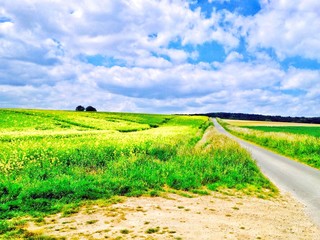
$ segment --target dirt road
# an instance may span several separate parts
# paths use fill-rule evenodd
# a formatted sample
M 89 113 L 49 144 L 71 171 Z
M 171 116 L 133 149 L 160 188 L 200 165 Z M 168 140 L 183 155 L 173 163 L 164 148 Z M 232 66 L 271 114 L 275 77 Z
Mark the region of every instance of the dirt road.
M 190 240 L 234 239 L 241 240 L 254 240 L 258 239 L 271 240 L 275 239 L 280 240 L 320 240 L 320 228 L 310 221 L 304 212 L 302 206 L 289 196 L 282 196 L 268 200 L 249 196 L 231 190 L 227 195 L 216 192 L 212 192 L 210 196 L 197 196 L 190 198 L 168 193 L 166 197 L 151 197 L 125 198 L 124 202 L 108 206 L 94 205 L 82 207 L 78 213 L 65 217 L 58 214 L 47 217 L 44 224 L 29 223 L 28 232 L 38 233 L 68 240 L 81 239 L 123 239 L 173 240 L 177 239 Z

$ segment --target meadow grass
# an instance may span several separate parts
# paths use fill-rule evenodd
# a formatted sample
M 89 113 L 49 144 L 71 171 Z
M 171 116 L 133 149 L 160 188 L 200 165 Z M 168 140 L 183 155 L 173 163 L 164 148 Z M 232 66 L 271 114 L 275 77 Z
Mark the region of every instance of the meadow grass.
M 0 134 L 0 220 L 0 233 L 7 237 L 18 233 L 10 220 L 25 216 L 40 217 L 62 211 L 68 206 L 77 206 L 86 200 L 109 199 L 114 196 L 134 196 L 161 191 L 168 188 L 189 191 L 196 191 L 204 186 L 211 190 L 221 188 L 250 189 L 254 192 L 272 194 L 276 190 L 268 180 L 262 175 L 249 154 L 236 143 L 215 131 L 207 117 L 118 113 L 85 113 L 62 111 L 21 110 L 0 110 L 0 115 L 5 118 L 6 127 L 2 127 Z M 206 139 L 201 138 L 206 130 Z M 7 121 L 12 121 L 11 125 Z
M 245 126 L 275 126 L 279 127 L 284 126 L 295 126 L 299 127 L 303 126 L 310 127 L 320 127 L 320 124 L 304 123 L 286 122 L 280 122 L 264 121 L 246 120 L 242 120 L 224 119 L 220 119 L 223 121 L 231 125 L 240 126 L 240 127 Z
M 298 126 L 246 126 L 246 128 L 257 130 L 265 132 L 279 132 L 296 134 L 303 135 L 307 135 L 316 137 L 320 138 L 320 126 L 318 127 Z
M 280 127 L 272 126 L 246 126 L 240 127 L 229 124 L 223 121 L 219 120 L 220 124 L 222 124 L 227 130 L 235 135 L 263 146 L 282 154 L 304 163 L 320 170 L 320 128 L 315 126 L 311 127 L 299 126 L 278 126 Z

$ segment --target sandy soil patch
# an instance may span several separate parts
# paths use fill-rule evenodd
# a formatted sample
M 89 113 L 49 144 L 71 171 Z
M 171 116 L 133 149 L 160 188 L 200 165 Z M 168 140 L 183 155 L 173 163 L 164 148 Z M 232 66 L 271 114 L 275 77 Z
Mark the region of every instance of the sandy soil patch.
M 320 239 L 320 228 L 313 223 L 304 212 L 304 207 L 288 195 L 278 197 L 271 200 L 266 200 L 239 194 L 232 196 L 215 192 L 208 196 L 198 196 L 189 198 L 174 194 L 169 194 L 165 197 L 150 197 L 128 198 L 123 202 L 107 206 L 94 205 L 82 207 L 80 212 L 64 218 L 59 214 L 51 216 L 45 219 L 45 224 L 39 226 L 34 223 L 29 223 L 28 231 L 58 237 L 63 237 L 67 239 Z

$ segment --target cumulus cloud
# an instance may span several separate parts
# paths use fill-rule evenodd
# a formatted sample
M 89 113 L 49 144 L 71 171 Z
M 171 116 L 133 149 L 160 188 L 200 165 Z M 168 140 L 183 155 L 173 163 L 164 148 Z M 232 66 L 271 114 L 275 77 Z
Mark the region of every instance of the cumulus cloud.
M 305 58 L 314 59 L 320 62 L 320 55 L 318 54 L 320 51 L 320 16 L 319 12 L 320 6 L 320 1 L 312 0 L 298 1 L 300 0 L 286 1 L 271 0 L 269 1 L 262 1 L 263 9 L 248 22 L 247 20 L 245 27 L 248 29 L 248 36 L 247 40 L 250 47 L 254 49 L 259 48 L 273 48 L 280 59 L 295 56 L 300 56 Z
M 213 76 L 210 71 L 190 64 L 183 64 L 185 65 L 174 66 L 170 68 L 163 69 L 147 68 L 149 69 L 139 68 L 134 68 L 120 67 L 116 66 L 111 68 L 107 68 L 101 67 L 90 73 L 87 77 L 96 81 L 101 88 L 118 94 L 141 98 L 168 99 L 177 98 L 183 98 L 191 96 L 195 97 L 209 92 L 222 87 L 221 81 Z
M 261 11 L 253 16 L 243 16 L 225 9 L 220 11 L 213 8 L 210 15 L 203 14 L 202 9 L 193 2 L 185 0 L 121 0 L 117 1 L 103 0 L 99 1 L 83 0 L 79 1 L 23 0 L 3 0 L 0 9 L 0 107 L 56 108 L 71 109 L 80 104 L 93 105 L 99 109 L 114 111 L 125 111 L 182 113 L 224 111 L 249 112 L 270 114 L 311 115 L 320 111 L 312 107 L 320 97 L 319 70 L 305 69 L 297 67 L 283 68 L 278 59 L 297 56 L 319 61 L 320 37 L 319 1 L 314 0 L 298 1 L 260 1 Z M 215 44 L 222 48 L 226 56 L 221 60 L 212 62 L 203 57 L 210 49 L 200 50 L 204 43 Z M 269 52 L 276 52 L 277 59 Z M 96 58 L 102 59 L 98 64 Z M 191 8 L 190 4 L 198 6 Z M 208 1 L 213 4 L 217 1 Z
M 206 112 L 219 111 L 250 112 L 270 114 L 295 115 L 313 115 L 316 110 L 308 104 L 315 104 L 320 92 L 312 84 L 315 80 L 316 72 L 296 69 L 291 69 L 287 71 L 282 70 L 273 62 L 257 64 L 240 62 L 225 62 L 214 68 L 205 64 L 196 66 L 188 64 L 165 69 L 165 71 L 154 68 L 148 69 L 138 68 L 114 67 L 110 68 L 102 67 L 90 67 L 85 71 L 77 73 L 76 81 L 61 81 L 52 86 L 27 85 L 23 86 L 2 85 L 0 89 L 1 95 L 1 104 L 12 107 L 16 106 L 25 107 L 55 108 L 72 109 L 78 104 L 93 105 L 100 109 L 115 111 L 155 112 L 180 113 Z M 300 82 L 294 79 L 294 75 L 310 83 L 299 97 L 287 91 L 289 90 L 300 89 Z
M 201 14 L 200 9 L 192 12 L 188 7 L 188 3 L 181 0 L 173 1 L 156 1 L 152 0 L 136 1 L 115 1 L 103 0 L 98 2 L 86 0 L 78 1 L 27 1 L 18 0 L 14 2 L 6 0 L 3 5 L 7 10 L 7 15 L 12 18 L 12 23 L 2 24 L 0 28 L 4 28 L 5 34 L 13 40 L 20 41 L 23 49 L 37 47 L 47 52 L 46 46 L 39 46 L 39 43 L 46 42 L 53 38 L 68 54 L 75 55 L 81 53 L 89 55 L 101 54 L 131 61 L 136 58 L 143 57 L 143 50 L 161 53 L 168 46 L 171 41 L 181 40 L 182 44 L 201 44 L 205 42 L 215 40 L 226 46 L 237 46 L 237 39 L 231 34 L 218 25 L 221 18 L 220 13 L 213 13 L 211 18 L 207 19 Z
M 227 56 L 225 61 L 228 62 L 236 61 L 239 60 L 243 59 L 243 56 L 237 52 L 234 51 L 230 53 L 229 52 L 228 56 Z
M 291 67 L 288 72 L 286 77 L 282 82 L 282 89 L 288 89 L 286 90 L 292 89 L 296 89 L 308 91 L 314 88 L 320 88 L 320 71 L 314 70 L 299 69 Z

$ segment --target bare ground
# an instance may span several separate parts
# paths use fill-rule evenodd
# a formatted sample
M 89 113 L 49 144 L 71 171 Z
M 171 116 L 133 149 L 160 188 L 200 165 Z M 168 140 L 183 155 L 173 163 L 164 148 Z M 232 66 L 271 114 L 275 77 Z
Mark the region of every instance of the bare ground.
M 46 218 L 44 223 L 37 225 L 31 221 L 25 228 L 32 233 L 71 239 L 320 239 L 320 228 L 313 223 L 305 213 L 303 206 L 288 195 L 284 195 L 267 200 L 254 197 L 235 192 L 220 193 L 214 192 L 208 196 L 195 196 L 191 198 L 169 193 L 162 197 L 150 197 L 126 198 L 123 202 L 111 205 L 101 205 L 93 204 L 82 207 L 78 213 L 65 217 L 60 214 L 53 215 Z

